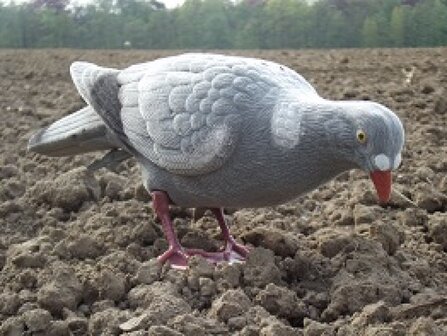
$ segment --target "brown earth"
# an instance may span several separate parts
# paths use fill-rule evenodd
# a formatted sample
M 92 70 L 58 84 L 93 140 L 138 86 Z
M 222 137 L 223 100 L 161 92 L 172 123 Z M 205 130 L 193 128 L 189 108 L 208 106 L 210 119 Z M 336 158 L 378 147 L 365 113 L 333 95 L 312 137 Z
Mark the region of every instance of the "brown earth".
M 233 52 L 273 60 L 290 66 L 309 79 L 323 96 L 335 99 L 371 99 L 389 106 L 402 118 L 408 134 L 401 168 L 395 176 L 395 188 L 408 199 L 393 194 L 390 206 L 378 207 L 370 181 L 364 173 L 353 171 L 291 203 L 273 208 L 237 211 L 229 216 L 236 238 L 254 247 L 246 264 L 211 266 L 198 259 L 192 260 L 190 269 L 184 272 L 158 266 L 154 259 L 167 247 L 159 226 L 153 218 L 149 197 L 142 187 L 138 168 L 133 161 L 120 164 L 117 174 L 102 170 L 92 176 L 83 168 L 99 155 L 83 155 L 72 158 L 49 158 L 26 152 L 27 141 L 33 131 L 84 106 L 68 76 L 69 63 L 80 59 L 118 67 L 152 59 L 175 52 L 93 51 L 51 50 L 39 51 L 0 51 L 0 323 L 0 335 L 245 335 L 339 335 L 431 335 L 447 335 L 447 49 L 413 50 L 281 51 Z M 174 209 L 176 228 L 184 244 L 212 249 L 219 245 L 219 233 L 214 219 L 208 215 L 193 224 L 190 210 Z M 405 73 L 414 68 L 414 77 L 407 81 Z

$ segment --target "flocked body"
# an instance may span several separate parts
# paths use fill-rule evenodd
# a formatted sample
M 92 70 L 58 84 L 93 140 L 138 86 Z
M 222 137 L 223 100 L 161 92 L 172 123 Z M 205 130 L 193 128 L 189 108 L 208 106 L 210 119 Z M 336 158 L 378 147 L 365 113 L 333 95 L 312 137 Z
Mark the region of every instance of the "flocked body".
M 96 150 L 113 149 L 104 158 L 89 166 L 96 168 L 134 156 L 141 167 L 144 185 L 152 195 L 152 206 L 162 225 L 169 247 L 157 258 L 160 263 L 167 263 L 176 268 L 186 268 L 190 257 L 198 255 L 213 263 L 244 261 L 250 250 L 238 243 L 230 233 L 222 207 L 260 207 L 283 203 L 315 188 L 346 170 L 360 168 L 369 172 L 382 202 L 388 202 L 391 191 L 391 170 L 399 166 L 404 137 L 403 127 L 396 115 L 382 105 L 370 102 L 329 101 L 321 98 L 305 79 L 290 69 L 275 63 L 254 59 L 207 54 L 186 54 L 136 65 L 120 71 L 82 62 L 75 62 L 70 69 L 74 83 L 88 106 L 38 132 L 30 139 L 29 149 L 47 155 L 71 155 Z M 173 203 L 186 207 L 209 208 L 216 217 L 224 242 L 223 250 L 211 252 L 183 247 L 176 235 L 168 206 Z

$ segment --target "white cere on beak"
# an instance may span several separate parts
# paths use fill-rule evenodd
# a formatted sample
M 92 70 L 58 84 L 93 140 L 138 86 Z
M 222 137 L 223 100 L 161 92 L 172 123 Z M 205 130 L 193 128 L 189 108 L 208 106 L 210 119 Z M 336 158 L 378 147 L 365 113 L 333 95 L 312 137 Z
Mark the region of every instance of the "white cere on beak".
M 397 169 L 400 166 L 401 162 L 401 154 L 399 154 L 401 153 L 397 154 L 394 160 L 393 169 Z
M 384 153 L 377 155 L 374 159 L 374 163 L 377 168 L 382 171 L 390 170 L 391 167 L 390 160 Z

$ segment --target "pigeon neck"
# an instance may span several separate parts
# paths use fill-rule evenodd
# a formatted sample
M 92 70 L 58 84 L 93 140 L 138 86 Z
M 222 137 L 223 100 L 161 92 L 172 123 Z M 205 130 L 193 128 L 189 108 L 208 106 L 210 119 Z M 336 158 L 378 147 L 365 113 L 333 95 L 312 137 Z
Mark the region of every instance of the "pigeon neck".
M 313 150 L 315 158 L 321 167 L 327 167 L 329 173 L 338 174 L 342 172 L 356 167 L 352 157 L 352 147 L 345 145 L 350 143 L 350 137 L 352 137 L 352 132 L 346 112 L 345 106 L 342 101 L 331 101 L 323 99 L 316 99 L 312 101 L 304 102 L 299 103 L 299 113 L 303 115 L 301 124 L 303 137 L 303 141 L 306 141 L 306 145 Z

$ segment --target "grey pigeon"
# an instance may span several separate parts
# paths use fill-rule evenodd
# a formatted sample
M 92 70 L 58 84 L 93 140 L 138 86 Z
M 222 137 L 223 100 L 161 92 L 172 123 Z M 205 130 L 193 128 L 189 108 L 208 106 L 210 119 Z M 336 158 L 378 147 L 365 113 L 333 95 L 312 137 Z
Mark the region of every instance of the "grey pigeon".
M 170 248 L 158 258 L 160 262 L 169 262 L 172 267 L 186 267 L 189 257 L 199 254 L 213 262 L 244 260 L 249 250 L 231 236 L 223 215 L 223 207 L 239 208 L 272 206 L 288 201 L 314 189 L 345 171 L 358 168 L 370 174 L 381 202 L 388 202 L 391 190 L 391 170 L 399 168 L 404 141 L 404 129 L 398 117 L 385 106 L 369 101 L 334 101 L 323 99 L 302 76 L 285 66 L 260 59 L 196 53 L 168 57 L 118 70 L 83 62 L 74 62 L 70 70 L 73 81 L 88 106 L 39 131 L 29 140 L 29 150 L 51 156 L 63 156 L 99 150 L 112 150 L 112 154 L 106 155 L 105 166 L 115 159 L 122 160 L 134 155 L 141 168 L 143 183 L 152 196 L 154 210 L 161 222 Z M 215 253 L 183 248 L 179 242 L 174 231 L 169 213 L 169 204 L 185 207 L 210 209 L 216 216 L 225 241 L 223 250 Z

